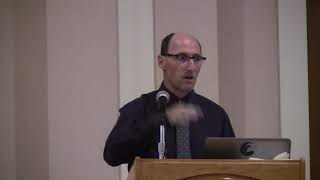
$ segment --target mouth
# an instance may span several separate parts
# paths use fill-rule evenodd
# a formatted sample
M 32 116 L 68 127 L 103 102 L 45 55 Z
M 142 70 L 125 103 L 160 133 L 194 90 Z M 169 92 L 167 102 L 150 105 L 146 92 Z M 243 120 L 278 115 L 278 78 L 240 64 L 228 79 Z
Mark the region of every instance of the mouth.
M 194 80 L 195 78 L 195 77 L 191 75 L 190 75 L 183 76 L 183 79 L 188 80 Z

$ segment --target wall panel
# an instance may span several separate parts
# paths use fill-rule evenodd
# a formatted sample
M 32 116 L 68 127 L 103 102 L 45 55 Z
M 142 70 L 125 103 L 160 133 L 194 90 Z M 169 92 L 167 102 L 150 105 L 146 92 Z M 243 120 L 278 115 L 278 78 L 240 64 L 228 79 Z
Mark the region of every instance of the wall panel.
M 54 180 L 68 180 L 73 179 L 82 180 L 95 179 L 99 180 L 104 179 L 119 179 L 119 171 L 107 165 L 103 160 L 103 151 L 105 140 L 116 120 L 118 107 L 118 88 L 117 25 L 116 0 L 111 1 L 97 0 L 91 1 L 81 0 L 74 1 L 52 0 L 47 0 L 47 6 L 48 52 L 48 104 L 50 167 L 50 178 Z

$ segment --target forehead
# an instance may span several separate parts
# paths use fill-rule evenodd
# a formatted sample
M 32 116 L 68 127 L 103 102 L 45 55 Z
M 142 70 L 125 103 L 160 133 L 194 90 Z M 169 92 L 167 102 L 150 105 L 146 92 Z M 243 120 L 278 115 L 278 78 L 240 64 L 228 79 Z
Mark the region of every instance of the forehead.
M 175 53 L 183 52 L 190 53 L 196 53 L 200 54 L 200 49 L 199 42 L 193 37 L 187 34 L 177 34 L 173 36 L 170 42 L 169 49 L 170 52 Z

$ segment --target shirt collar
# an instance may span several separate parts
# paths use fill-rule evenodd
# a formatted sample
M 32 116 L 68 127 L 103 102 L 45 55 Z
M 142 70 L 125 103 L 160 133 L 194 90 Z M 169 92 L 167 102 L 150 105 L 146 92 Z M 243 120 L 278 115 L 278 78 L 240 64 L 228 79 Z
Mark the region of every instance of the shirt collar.
M 169 104 L 171 104 L 177 102 L 183 101 L 184 102 L 189 102 L 191 99 L 194 93 L 194 90 L 193 90 L 186 95 L 182 98 L 180 98 L 178 97 L 165 87 L 164 83 L 162 81 L 161 87 L 160 85 L 159 91 L 163 90 L 168 92 L 170 96 L 170 99 Z

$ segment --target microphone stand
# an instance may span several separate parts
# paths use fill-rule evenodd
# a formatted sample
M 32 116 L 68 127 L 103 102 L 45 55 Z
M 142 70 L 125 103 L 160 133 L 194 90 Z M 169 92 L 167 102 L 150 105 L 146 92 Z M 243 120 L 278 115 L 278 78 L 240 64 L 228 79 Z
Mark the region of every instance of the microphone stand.
M 165 159 L 165 122 L 166 116 L 164 112 L 161 112 L 160 118 L 161 122 L 160 129 L 160 140 L 158 144 L 158 147 L 159 159 Z
M 160 112 L 160 122 L 159 137 L 160 138 L 159 140 L 158 147 L 159 159 L 165 159 L 165 152 L 166 148 L 165 141 L 165 132 L 166 116 L 165 110 L 166 108 L 166 104 L 169 102 L 170 96 L 167 91 L 159 91 L 156 96 L 156 99 L 158 103 Z

